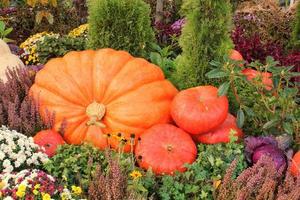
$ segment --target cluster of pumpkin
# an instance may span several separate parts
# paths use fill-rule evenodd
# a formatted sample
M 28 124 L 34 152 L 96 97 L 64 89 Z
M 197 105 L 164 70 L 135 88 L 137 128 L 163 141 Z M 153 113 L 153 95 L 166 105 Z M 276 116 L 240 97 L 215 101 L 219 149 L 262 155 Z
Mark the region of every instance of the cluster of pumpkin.
M 261 76 L 262 83 L 266 90 L 270 91 L 273 88 L 272 73 L 268 72 L 258 72 L 257 70 L 250 68 L 246 68 L 242 70 L 242 72 L 246 77 L 248 81 L 251 81 L 257 77 Z M 238 51 L 234 50 L 232 50 L 229 57 L 230 57 L 230 59 L 237 61 L 244 61 L 243 57 Z M 243 66 L 243 64 L 240 65 Z
M 53 131 L 44 131 L 35 135 L 35 141 L 49 150 L 49 154 L 53 155 L 53 151 L 56 147 L 51 141 L 61 144 L 65 141 L 72 144 L 80 144 L 84 142 L 89 142 L 101 149 L 109 147 L 116 149 L 122 147 L 125 152 L 135 149 L 136 159 L 141 167 L 147 169 L 151 167 L 156 174 L 171 174 L 175 171 L 185 171 L 184 164 L 193 162 L 197 155 L 197 148 L 193 140 L 210 144 L 229 141 L 229 136 L 231 132 L 240 137 L 244 134 L 236 125 L 235 118 L 228 113 L 228 101 L 226 97 L 217 95 L 217 88 L 210 86 L 200 86 L 179 92 L 165 77 L 161 69 L 141 58 L 135 58 L 126 52 L 109 49 L 103 49 L 96 51 L 89 50 L 80 52 L 71 52 L 63 57 L 50 60 L 41 71 L 36 74 L 35 82 L 30 91 L 32 96 L 39 101 L 41 116 L 46 120 L 48 112 L 55 112 L 55 126 Z M 62 140 L 54 130 L 58 130 L 64 121 L 68 121 Z
M 141 58 L 135 58 L 126 52 L 109 49 L 103 49 L 97 51 L 89 50 L 78 52 L 71 52 L 63 57 L 50 60 L 41 71 L 36 74 L 35 84 L 30 88 L 30 95 L 40 103 L 40 113 L 44 120 L 48 119 L 49 113 L 55 112 L 55 121 L 53 129 L 39 132 L 34 138 L 35 142 L 44 147 L 47 154 L 53 156 L 58 145 L 66 143 L 74 144 L 91 143 L 102 150 L 108 147 L 128 152 L 134 150 L 139 165 L 147 170 L 150 166 L 156 174 L 171 174 L 175 171 L 185 171 L 184 164 L 191 163 L 196 159 L 197 153 L 195 142 L 210 144 L 228 142 L 231 134 L 242 137 L 244 133 L 237 127 L 235 117 L 228 113 L 228 101 L 226 97 L 217 95 L 217 88 L 210 86 L 201 86 L 184 90 L 179 92 L 165 77 L 161 69 Z M 273 85 L 270 72 L 261 73 L 251 69 L 245 69 L 243 72 L 249 81 L 261 74 L 263 84 L 270 90 Z M 17 65 L 18 59 L 12 57 L 8 48 L 1 48 L 6 58 L 10 56 L 16 63 L 7 66 Z M 63 137 L 57 132 L 64 122 L 68 122 Z M 242 56 L 234 50 L 230 57 L 236 60 L 242 60 Z

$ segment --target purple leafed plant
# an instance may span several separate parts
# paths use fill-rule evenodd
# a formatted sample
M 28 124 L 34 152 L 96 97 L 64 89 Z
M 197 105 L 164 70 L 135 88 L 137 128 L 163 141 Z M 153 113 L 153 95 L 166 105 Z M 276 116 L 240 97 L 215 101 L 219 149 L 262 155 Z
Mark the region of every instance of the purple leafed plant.
M 253 164 L 257 163 L 259 159 L 263 156 L 269 156 L 273 161 L 277 170 L 278 170 L 282 167 L 285 168 L 286 166 L 286 157 L 284 153 L 284 151 L 279 148 L 278 143 L 275 138 L 271 137 L 265 137 L 261 136 L 257 137 L 250 136 L 245 139 L 245 154 L 247 159 L 249 163 L 253 163 Z

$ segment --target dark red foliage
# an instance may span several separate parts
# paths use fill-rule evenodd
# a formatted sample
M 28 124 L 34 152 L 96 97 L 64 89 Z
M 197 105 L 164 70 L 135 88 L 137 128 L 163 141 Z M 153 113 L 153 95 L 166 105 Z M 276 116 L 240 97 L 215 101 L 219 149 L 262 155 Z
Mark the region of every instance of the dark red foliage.
M 294 71 L 296 72 L 300 72 L 300 52 L 293 52 L 289 54 L 281 60 L 282 65 L 287 66 L 294 66 Z M 295 78 L 295 81 L 300 83 L 300 76 L 299 76 Z
M 282 46 L 278 44 L 271 42 L 264 44 L 262 42 L 257 34 L 251 37 L 247 37 L 245 31 L 245 30 L 240 27 L 237 27 L 232 33 L 232 39 L 235 45 L 235 50 L 239 51 L 243 56 L 243 57 L 246 61 L 250 63 L 251 62 L 257 60 L 264 62 L 266 57 L 268 56 L 272 56 L 275 60 L 281 60 L 284 52 Z
M 34 82 L 35 74 L 32 70 L 21 68 L 16 68 L 16 69 L 8 71 L 7 75 L 8 81 L 4 84 L 0 79 L 0 95 L 1 93 L 0 102 L 0 126 L 2 125 L 6 126 L 11 129 L 15 130 L 29 136 L 33 136 L 37 132 L 44 129 L 48 129 L 52 127 L 54 117 L 55 116 L 49 113 L 49 118 L 46 123 L 43 122 L 38 112 L 39 106 L 37 102 L 35 102 L 28 96 L 29 90 L 33 83 Z
M 264 45 L 260 39 L 259 35 L 256 34 L 252 36 L 247 36 L 245 30 L 240 27 L 236 27 L 236 29 L 232 33 L 232 39 L 235 45 L 235 50 L 239 51 L 242 55 L 245 60 L 250 63 L 256 60 L 258 60 L 263 63 L 264 63 L 267 56 L 272 56 L 275 60 L 279 61 L 279 65 L 284 66 L 294 66 L 294 72 L 300 72 L 300 51 L 289 52 L 285 52 L 283 46 L 274 42 L 269 42 Z M 298 77 L 293 80 L 300 82 L 300 77 Z

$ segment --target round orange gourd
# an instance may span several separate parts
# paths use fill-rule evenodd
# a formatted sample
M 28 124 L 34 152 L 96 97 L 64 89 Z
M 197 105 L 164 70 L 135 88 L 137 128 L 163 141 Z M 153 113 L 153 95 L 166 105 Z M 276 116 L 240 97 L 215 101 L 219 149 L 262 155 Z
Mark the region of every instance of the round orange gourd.
M 184 172 L 186 169 L 183 164 L 190 164 L 194 162 L 196 158 L 197 153 L 197 149 L 195 144 L 190 135 L 182 130 L 170 124 L 158 124 L 145 131 L 141 136 L 135 150 L 135 155 L 138 162 L 139 166 L 145 169 L 151 168 L 156 174 L 172 174 L 176 171 Z
M 119 147 L 121 137 L 123 142 L 128 142 L 125 146 L 126 151 L 130 150 L 129 142 L 131 134 L 135 134 L 136 138 L 145 130 L 155 124 L 160 123 L 165 123 L 170 121 L 170 103 L 178 91 L 170 82 L 165 79 L 162 70 L 155 65 L 150 63 L 143 59 L 133 57 L 125 51 L 118 51 L 111 49 L 102 49 L 97 51 L 89 50 L 78 52 L 70 52 L 63 57 L 50 60 L 43 69 L 38 72 L 36 76 L 35 82 L 30 91 L 34 98 L 40 102 L 40 111 L 43 118 L 46 119 L 49 112 L 55 112 L 55 127 L 57 130 L 66 119 L 67 125 L 64 135 L 66 142 L 73 144 L 80 144 L 84 142 L 90 142 L 101 149 L 105 149 L 108 145 L 115 148 Z
M 264 84 L 266 90 L 270 91 L 271 89 L 272 91 L 273 86 L 272 73 L 266 72 L 258 72 L 257 70 L 249 68 L 247 68 L 242 71 L 242 72 L 246 77 L 248 81 L 250 81 L 259 76 L 261 76 L 262 83 Z
M 39 132 L 32 138 L 34 139 L 34 143 L 39 145 L 40 147 L 44 147 L 44 153 L 45 153 L 50 157 L 54 156 L 59 145 L 61 145 L 65 144 L 65 142 L 62 137 L 59 133 L 53 130 L 43 130 Z
M 200 86 L 181 91 L 177 94 L 172 103 L 171 110 L 171 115 L 176 124 L 181 128 L 189 133 L 194 134 L 202 134 L 212 130 L 222 124 L 225 120 L 227 116 L 229 106 L 227 97 L 223 96 L 219 97 L 217 88 L 212 86 Z
M 293 157 L 290 170 L 292 174 L 292 175 L 297 176 L 299 176 L 300 174 L 300 151 L 298 151 Z
M 236 118 L 233 115 L 229 114 L 228 113 L 226 120 L 219 126 L 215 129 L 204 134 L 197 135 L 194 137 L 196 141 L 200 142 L 201 143 L 209 144 L 226 143 L 230 142 L 230 135 L 231 133 L 235 136 L 239 138 L 239 139 L 243 137 L 243 133 L 241 129 L 239 129 L 236 122 Z
M 239 51 L 235 50 L 231 50 L 229 56 L 230 59 L 237 61 L 243 61 L 244 60 L 242 55 L 241 55 Z

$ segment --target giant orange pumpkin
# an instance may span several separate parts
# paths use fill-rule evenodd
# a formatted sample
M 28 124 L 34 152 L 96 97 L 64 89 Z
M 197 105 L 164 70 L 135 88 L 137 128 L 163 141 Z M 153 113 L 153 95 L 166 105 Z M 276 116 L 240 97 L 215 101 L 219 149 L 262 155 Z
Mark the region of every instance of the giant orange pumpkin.
M 218 88 L 211 86 L 200 86 L 181 91 L 177 94 L 172 103 L 171 110 L 171 116 L 178 126 L 189 133 L 194 134 L 201 134 L 206 133 L 222 124 L 225 120 L 227 116 L 228 110 L 228 100 L 226 96 L 218 96 Z
M 300 174 L 300 151 L 298 151 L 294 156 L 292 160 L 290 171 L 291 171 L 292 175 L 297 176 L 299 176 Z
M 137 145 L 135 151 L 136 158 L 140 167 L 147 169 L 151 168 L 156 174 L 172 174 L 176 171 L 184 172 L 187 169 L 183 166 L 186 164 L 190 164 L 194 162 L 196 158 L 197 152 L 197 148 L 190 135 L 182 130 L 172 125 L 168 124 L 158 124 L 145 131 L 141 136 Z
M 226 143 L 230 142 L 230 135 L 231 133 L 235 136 L 239 138 L 241 138 L 243 137 L 243 133 L 241 129 L 239 129 L 236 122 L 236 118 L 233 115 L 229 114 L 228 113 L 226 120 L 219 126 L 215 129 L 204 134 L 197 135 L 194 137 L 196 140 L 196 141 L 207 144 Z
M 159 67 L 140 58 L 135 58 L 126 52 L 122 51 L 116 51 L 112 49 L 104 49 L 96 51 L 90 50 L 79 52 L 70 52 L 63 57 L 50 60 L 41 71 L 37 72 L 35 82 L 30 91 L 35 99 L 40 102 L 40 111 L 43 118 L 46 119 L 49 112 L 55 112 L 55 129 L 57 130 L 66 119 L 67 127 L 64 134 L 64 138 L 68 143 L 75 144 L 80 144 L 84 142 L 90 142 L 101 149 L 105 148 L 109 145 L 115 148 L 121 146 L 119 141 L 122 137 L 122 145 L 129 140 L 131 134 L 135 134 L 136 138 L 146 129 L 157 123 L 165 123 L 170 121 L 170 103 L 178 91 L 170 82 L 166 80 L 162 71 Z M 125 150 L 129 150 L 130 146 L 126 145 Z M 119 134 L 116 138 L 112 136 Z

